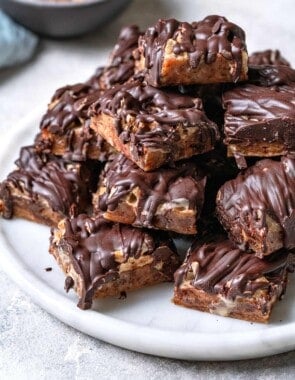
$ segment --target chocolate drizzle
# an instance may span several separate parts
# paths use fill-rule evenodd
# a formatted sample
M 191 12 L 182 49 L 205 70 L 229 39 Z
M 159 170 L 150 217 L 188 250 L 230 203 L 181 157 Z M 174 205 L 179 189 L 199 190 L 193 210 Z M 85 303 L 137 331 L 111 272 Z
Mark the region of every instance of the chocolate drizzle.
M 34 147 L 30 146 L 21 148 L 20 156 L 16 163 L 18 169 L 9 174 L 6 181 L 4 181 L 3 186 L 10 189 L 9 182 L 21 192 L 25 191 L 29 193 L 33 203 L 37 201 L 40 197 L 46 199 L 53 211 L 58 212 L 65 215 L 69 214 L 71 208 L 74 204 L 83 210 L 86 205 L 89 201 L 89 194 L 87 188 L 87 184 L 89 180 L 86 176 L 87 170 L 84 171 L 85 176 L 80 173 L 80 164 L 67 162 L 62 159 L 37 153 Z
M 111 54 L 111 64 L 114 65 L 130 60 L 134 60 L 134 54 L 133 56 L 134 51 L 138 46 L 138 41 L 139 37 L 143 34 L 139 29 L 138 25 L 131 25 L 122 28 L 119 35 L 117 42 Z
M 66 140 L 66 150 L 62 156 L 68 160 L 85 161 L 87 157 L 87 151 L 91 145 L 97 147 L 98 151 L 102 153 L 99 158 L 103 160 L 105 154 L 103 144 L 103 139 L 98 136 L 95 136 L 89 126 L 89 120 L 87 120 L 87 114 L 88 108 L 92 102 L 101 92 L 100 90 L 96 91 L 87 84 L 74 84 L 76 85 L 66 86 L 57 90 L 53 97 L 46 113 L 43 117 L 40 124 L 41 133 L 36 138 L 36 146 L 38 150 L 50 152 L 52 143 L 50 139 L 47 140 L 48 131 L 51 135 L 60 136 Z
M 175 275 L 176 287 L 180 287 L 187 279 L 193 287 L 204 290 L 205 292 L 219 294 L 224 297 L 234 300 L 237 296 L 250 297 L 254 295 L 256 291 L 265 291 L 270 294 L 276 292 L 281 294 L 284 289 L 285 276 L 286 272 L 294 271 L 295 262 L 291 255 L 284 250 L 279 251 L 273 254 L 266 259 L 259 259 L 252 254 L 243 251 L 235 247 L 232 242 L 223 236 L 213 236 L 200 241 L 195 241 L 190 249 L 183 265 L 176 271 Z
M 100 217 L 93 219 L 81 213 L 77 218 L 65 220 L 65 230 L 62 244 L 66 249 L 73 263 L 75 270 L 82 277 L 83 283 L 83 293 L 79 301 L 78 306 L 84 309 L 90 308 L 95 291 L 100 286 L 105 284 L 110 281 L 114 281 L 119 278 L 119 266 L 127 261 L 131 257 L 138 258 L 144 255 L 151 255 L 156 258 L 158 254 L 171 256 L 175 251 L 174 247 L 171 241 L 164 237 L 164 233 L 160 233 L 156 236 L 143 230 L 136 229 L 128 226 L 111 223 Z M 115 258 L 118 253 L 122 254 L 119 260 Z
M 136 61 L 137 61 L 135 52 L 138 46 L 138 39 L 142 34 L 139 29 L 139 27 L 135 25 L 123 27 L 120 33 L 116 44 L 110 56 L 110 63 L 107 67 L 100 69 L 90 78 L 88 82 L 94 88 L 106 90 L 117 84 L 122 84 L 132 78 L 136 70 Z
M 227 182 L 220 188 L 217 204 L 217 209 L 220 214 L 221 218 L 226 218 L 233 225 L 240 225 L 247 230 L 250 228 L 259 230 L 259 234 L 263 239 L 267 234 L 267 226 L 266 219 L 268 215 L 279 224 L 283 231 L 283 247 L 290 249 L 295 248 L 295 235 L 294 231 L 295 219 L 295 160 L 288 157 L 282 157 L 280 162 L 267 159 L 259 161 L 253 166 L 249 168 L 244 172 L 239 174 L 236 179 Z
M 100 97 L 104 90 L 108 89 L 117 84 L 121 84 L 128 80 L 134 75 L 135 69 L 135 60 L 133 56 L 133 52 L 137 47 L 137 42 L 138 38 L 141 34 L 138 27 L 134 25 L 123 28 L 120 33 L 118 40 L 111 55 L 111 61 L 109 66 L 105 67 L 99 67 L 94 74 L 87 82 L 70 85 L 61 88 L 56 91 L 53 97 L 46 113 L 41 120 L 40 128 L 42 133 L 36 138 L 36 143 L 40 150 L 44 150 L 51 151 L 52 141 L 46 137 L 48 132 L 54 135 L 61 136 L 66 139 L 66 144 L 67 150 L 63 156 L 68 159 L 78 161 L 85 161 L 88 157 L 88 152 L 92 147 L 97 152 L 99 160 L 104 161 L 109 153 L 102 139 L 89 128 L 88 109 L 91 104 Z
M 267 49 L 269 50 L 255 52 L 250 55 L 249 58 L 248 63 L 251 65 L 279 65 L 290 66 L 289 62 L 283 57 L 282 56 L 279 50 L 275 50 Z
M 125 143 L 131 141 L 136 146 L 139 155 L 143 146 L 164 149 L 170 149 L 171 145 L 179 140 L 180 136 L 175 130 L 178 125 L 182 124 L 186 127 L 192 127 L 198 125 L 202 126 L 200 133 L 200 141 L 195 144 L 211 139 L 212 146 L 219 137 L 218 127 L 208 119 L 202 109 L 202 103 L 200 99 L 185 95 L 171 89 L 161 90 L 139 82 L 133 82 L 116 86 L 106 92 L 94 103 L 90 109 L 90 114 L 94 116 L 101 113 L 114 117 L 116 121 L 117 130 L 121 140 Z
M 79 83 L 78 84 L 66 86 L 57 90 L 52 98 L 51 103 L 47 112 L 43 117 L 41 121 L 40 127 L 41 129 L 46 128 L 51 132 L 54 133 L 64 134 L 68 128 L 81 124 L 81 118 L 84 119 L 87 115 L 87 111 L 85 114 L 85 107 L 77 107 L 76 102 L 80 100 L 85 98 L 85 96 L 92 92 L 92 89 L 88 84 Z
M 191 162 L 181 162 L 172 167 L 161 168 L 155 171 L 146 173 L 135 164 L 122 155 L 118 155 L 116 159 L 106 167 L 105 172 L 102 176 L 103 180 L 102 186 L 105 186 L 105 192 L 99 199 L 99 208 L 103 211 L 112 211 L 117 208 L 119 203 L 126 195 L 130 195 L 133 189 L 139 188 L 140 192 L 137 207 L 137 217 L 133 224 L 134 226 L 155 227 L 153 222 L 158 210 L 159 206 L 172 201 L 177 209 L 177 202 L 184 203 L 191 210 L 195 210 L 198 216 L 203 206 L 206 178 L 197 165 Z
M 240 27 L 230 22 L 224 17 L 211 15 L 201 21 L 190 24 L 186 22 L 180 22 L 174 19 L 164 20 L 160 19 L 155 26 L 148 28 L 144 36 L 139 39 L 139 45 L 145 59 L 145 67 L 148 71 L 147 76 L 149 83 L 156 86 L 160 84 L 161 69 L 166 45 L 168 40 L 174 40 L 173 53 L 177 55 L 184 53 L 188 53 L 191 67 L 196 68 L 203 57 L 205 63 L 209 64 L 215 61 L 219 53 L 226 59 L 235 61 L 235 68 L 232 73 L 232 78 L 234 82 L 238 81 L 242 68 L 242 51 L 246 51 L 245 38 L 245 33 Z
M 249 66 L 248 75 L 248 82 L 254 84 L 267 87 L 273 86 L 286 85 L 290 85 L 294 84 L 295 80 L 295 70 L 287 66 L 281 66 L 265 65 L 255 66 L 251 65 L 253 66 Z

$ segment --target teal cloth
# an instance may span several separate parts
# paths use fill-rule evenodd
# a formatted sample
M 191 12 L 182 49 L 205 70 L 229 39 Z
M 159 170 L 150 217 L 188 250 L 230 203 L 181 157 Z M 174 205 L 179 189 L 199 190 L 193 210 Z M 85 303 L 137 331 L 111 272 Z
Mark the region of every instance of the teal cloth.
M 38 38 L 31 32 L 27 30 L 13 21 L 5 14 L 0 10 L 0 68 L 3 68 L 19 64 L 28 60 L 33 54 L 35 50 L 38 43 Z

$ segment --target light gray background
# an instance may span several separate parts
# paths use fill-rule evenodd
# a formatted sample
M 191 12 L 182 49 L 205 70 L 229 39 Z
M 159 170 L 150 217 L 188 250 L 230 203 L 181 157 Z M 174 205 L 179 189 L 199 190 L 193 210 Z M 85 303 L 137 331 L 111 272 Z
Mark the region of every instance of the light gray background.
M 132 377 L 136 379 L 226 379 L 230 378 L 245 379 L 293 379 L 295 375 L 295 351 L 263 359 L 234 362 L 188 362 L 149 356 L 124 350 L 86 336 L 63 324 L 36 306 L 5 274 L 0 262 L 0 379 L 126 379 Z M 295 65 L 294 0 L 288 0 L 273 2 L 264 0 L 232 1 L 227 0 L 193 1 L 184 0 L 180 1 L 145 1 L 135 0 L 121 16 L 102 30 L 76 40 L 42 40 L 37 54 L 32 61 L 24 66 L 0 72 L 0 132 L 8 130 L 34 109 L 43 105 L 44 109 L 56 88 L 87 79 L 97 66 L 106 64 L 108 55 L 122 26 L 131 23 L 138 23 L 142 28 L 153 23 L 160 17 L 173 17 L 183 20 L 198 20 L 209 14 L 222 14 L 243 27 L 247 33 L 248 51 L 270 48 L 280 48 L 283 54 Z

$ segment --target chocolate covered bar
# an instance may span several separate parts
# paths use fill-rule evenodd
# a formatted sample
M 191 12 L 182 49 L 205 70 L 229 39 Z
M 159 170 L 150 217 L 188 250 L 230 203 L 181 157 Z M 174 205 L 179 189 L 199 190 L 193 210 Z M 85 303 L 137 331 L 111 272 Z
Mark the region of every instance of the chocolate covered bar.
M 104 218 L 114 221 L 133 225 L 137 227 L 146 227 L 172 231 L 185 234 L 195 234 L 197 218 L 199 218 L 203 205 L 206 181 L 204 173 L 195 162 L 180 162 L 172 166 L 163 167 L 151 172 L 145 172 L 123 155 L 118 155 L 105 169 L 101 176 L 101 181 L 97 192 L 93 198 L 94 211 L 99 212 L 103 211 Z
M 117 84 L 122 84 L 132 79 L 135 74 L 137 74 L 137 67 L 139 59 L 139 53 L 137 52 L 138 44 L 138 39 L 142 34 L 138 26 L 134 25 L 122 27 L 117 41 L 110 55 L 110 61 L 108 66 L 98 68 L 96 72 L 87 82 L 93 88 L 99 90 L 106 90 Z
M 249 65 L 279 65 L 290 66 L 290 63 L 282 56 L 280 51 L 278 50 L 266 49 L 268 50 L 254 52 L 250 55 L 248 61 Z
M 146 71 L 145 78 L 150 85 L 158 87 L 162 86 L 184 84 L 206 84 L 211 83 L 234 82 L 247 79 L 247 62 L 248 58 L 245 41 L 245 33 L 240 27 L 230 22 L 224 17 L 213 15 L 207 17 L 201 21 L 191 23 L 178 21 L 174 19 L 165 20 L 161 19 L 153 26 L 147 29 L 146 33 L 139 39 L 139 50 L 142 56 L 141 68 Z
M 227 182 L 221 187 L 217 195 L 216 208 L 219 219 L 234 241 L 241 247 L 245 249 L 249 248 L 255 252 L 257 256 L 262 257 L 271 253 L 283 247 L 290 249 L 295 248 L 295 160 L 290 157 L 282 157 L 280 161 L 265 159 L 257 162 L 254 166 L 250 167 L 245 171 L 240 173 L 237 178 Z
M 256 83 L 245 84 L 225 92 L 223 95 L 223 104 L 225 111 L 225 119 L 224 130 L 225 138 L 224 142 L 228 145 L 228 154 L 236 156 L 249 156 L 268 157 L 281 155 L 285 155 L 289 153 L 294 154 L 295 150 L 295 111 L 294 102 L 295 80 L 295 71 L 285 66 L 268 66 L 249 70 L 249 74 L 251 81 Z
M 94 299 L 109 296 L 119 296 L 123 293 L 150 285 L 173 280 L 173 274 L 179 265 L 179 260 L 174 245 L 165 233 L 142 230 L 129 226 L 111 223 L 101 217 L 90 218 L 86 215 L 80 215 L 75 219 L 65 219 L 60 222 L 57 228 L 52 230 L 52 235 L 50 241 L 50 252 L 55 258 L 66 275 L 65 287 L 67 291 L 73 287 L 79 297 L 78 306 L 83 309 L 90 308 Z
M 94 163 L 77 163 L 69 162 L 59 158 L 36 152 L 33 146 L 21 148 L 19 159 L 16 162 L 17 169 L 10 173 L 7 177 L 0 185 L 0 214 L 5 218 L 9 219 L 15 217 L 22 218 L 51 226 L 55 225 L 63 218 L 73 212 L 86 212 L 91 204 L 91 193 L 94 189 L 92 186 L 99 173 Z
M 81 84 L 69 85 L 57 90 L 52 98 L 47 111 L 43 117 L 40 124 L 40 132 L 36 137 L 35 142 L 36 148 L 40 151 L 55 154 L 53 155 L 61 156 L 68 160 L 79 161 L 84 161 L 88 159 L 96 159 L 104 162 L 114 151 L 100 136 L 94 134 L 89 127 L 89 122 L 87 114 L 88 108 L 92 102 L 93 96 L 98 97 L 101 91 L 94 91 L 92 87 L 86 84 L 80 83 Z
M 99 67 L 91 78 L 84 83 L 65 86 L 57 90 L 52 98 L 47 111 L 41 121 L 40 127 L 41 131 L 36 138 L 36 145 L 40 150 L 49 152 L 56 155 L 62 156 L 67 159 L 77 161 L 83 161 L 87 159 L 97 159 L 101 161 L 106 161 L 111 155 L 114 152 L 101 136 L 95 135 L 89 127 L 88 109 L 94 100 L 102 94 L 105 90 L 110 88 L 114 85 L 123 83 L 133 77 L 135 72 L 136 60 L 132 54 L 138 45 L 137 41 L 141 33 L 138 27 L 134 25 L 122 28 L 115 46 L 110 57 L 110 64 L 105 67 Z
M 137 81 L 116 86 L 104 92 L 90 108 L 91 120 L 91 127 L 96 133 L 104 138 L 118 151 L 125 155 L 145 171 L 151 171 L 169 162 L 175 161 L 208 151 L 213 149 L 216 141 L 220 138 L 217 125 L 209 120 L 204 113 L 201 100 L 196 97 L 182 94 L 175 90 L 169 89 L 158 89 Z
M 253 254 L 242 251 L 224 236 L 215 236 L 199 241 L 195 241 L 190 249 L 184 262 L 175 274 L 174 303 L 183 306 L 223 316 L 231 317 L 256 322 L 268 322 L 273 306 L 284 294 L 286 289 L 288 272 L 294 271 L 294 256 L 283 250 L 274 253 L 269 257 L 262 259 L 257 258 Z

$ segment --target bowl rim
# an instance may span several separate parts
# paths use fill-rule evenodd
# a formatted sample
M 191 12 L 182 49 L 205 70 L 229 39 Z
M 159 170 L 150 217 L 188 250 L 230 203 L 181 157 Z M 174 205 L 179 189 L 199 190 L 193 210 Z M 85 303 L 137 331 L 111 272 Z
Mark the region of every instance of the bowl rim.
M 64 0 L 57 1 L 53 0 L 10 0 L 11 2 L 24 4 L 24 5 L 40 7 L 49 8 L 76 8 L 100 3 L 104 3 L 108 1 L 109 0 L 76 0 L 78 1 Z M 117 0 L 118 2 L 122 2 L 122 0 Z

